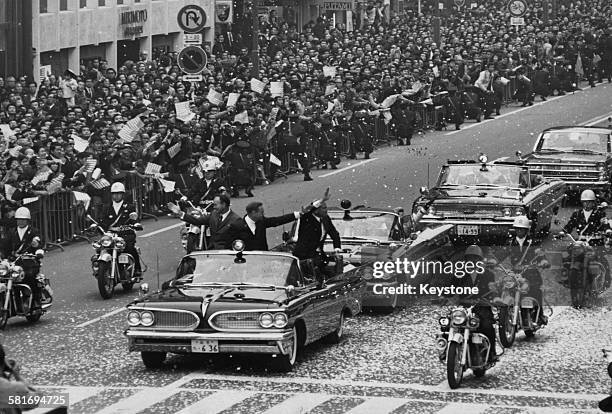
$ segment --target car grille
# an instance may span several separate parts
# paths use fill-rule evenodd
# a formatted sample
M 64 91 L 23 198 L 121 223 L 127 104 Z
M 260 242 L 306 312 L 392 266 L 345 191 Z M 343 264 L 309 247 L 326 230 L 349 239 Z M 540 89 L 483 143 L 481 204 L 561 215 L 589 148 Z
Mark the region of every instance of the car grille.
M 481 208 L 477 206 L 460 206 L 462 207 L 455 206 L 443 207 L 438 205 L 436 207 L 437 215 L 444 217 L 462 218 L 468 220 L 475 218 L 481 218 L 485 217 L 489 218 L 503 215 L 501 209 Z
M 211 326 L 216 329 L 257 329 L 261 328 L 258 321 L 260 313 L 258 312 L 237 312 L 235 313 L 222 313 L 215 316 L 210 322 Z
M 153 328 L 160 329 L 194 329 L 199 323 L 199 318 L 194 314 L 186 312 L 180 312 L 158 311 L 154 311 L 155 321 Z
M 529 168 L 531 172 L 542 176 L 546 178 L 553 178 L 574 181 L 597 181 L 600 177 L 600 172 L 592 166 L 582 165 L 545 164 L 530 164 Z

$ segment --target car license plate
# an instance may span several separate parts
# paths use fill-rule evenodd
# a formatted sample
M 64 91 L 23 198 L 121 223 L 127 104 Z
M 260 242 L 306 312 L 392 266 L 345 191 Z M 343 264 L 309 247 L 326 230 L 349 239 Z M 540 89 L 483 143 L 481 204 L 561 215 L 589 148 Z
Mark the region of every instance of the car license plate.
M 197 353 L 218 353 L 219 351 L 218 344 L 218 340 L 209 340 L 191 339 L 191 346 L 192 352 Z
M 118 263 L 122 264 L 126 264 L 130 262 L 129 261 L 128 256 L 122 255 L 121 254 L 118 258 Z
M 471 337 L 471 342 L 475 344 L 480 344 L 482 343 L 482 339 L 479 335 L 475 335 Z
M 466 225 L 458 225 L 457 228 L 457 234 L 459 235 L 463 235 L 470 236 L 477 235 L 479 234 L 479 230 L 478 226 L 472 225 L 474 226 Z

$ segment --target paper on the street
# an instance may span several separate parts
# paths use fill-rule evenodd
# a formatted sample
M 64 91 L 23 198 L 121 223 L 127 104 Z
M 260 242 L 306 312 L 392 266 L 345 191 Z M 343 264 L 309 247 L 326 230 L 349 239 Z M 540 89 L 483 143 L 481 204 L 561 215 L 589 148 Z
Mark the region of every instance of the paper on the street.
M 210 89 L 208 94 L 207 97 L 208 101 L 214 105 L 218 106 L 222 105 L 224 101 L 223 96 L 222 94 L 213 89 Z
M 85 210 L 88 210 L 90 202 L 91 202 L 91 197 L 86 193 L 78 191 L 72 191 L 73 196 L 74 194 L 75 200 L 78 202 L 76 203 L 81 202 L 84 204 Z
M 191 121 L 195 116 L 195 114 L 191 111 L 190 106 L 190 102 L 188 101 L 184 101 L 186 102 L 180 102 L 175 104 L 175 108 L 177 116 L 177 120 L 178 119 L 186 123 L 187 122 Z
M 158 180 L 162 186 L 164 191 L 164 192 L 169 193 L 174 191 L 175 189 L 175 181 L 171 181 L 160 178 L 158 178 Z
M 270 163 L 271 163 L 280 167 L 282 164 L 279 158 L 278 158 L 273 154 L 271 152 L 270 157 Z
M 151 162 L 148 162 L 145 169 L 145 175 L 153 175 L 158 174 L 161 172 L 162 166 Z
M 13 194 L 15 193 L 16 189 L 16 188 L 8 184 L 4 184 L 6 185 L 4 186 L 6 198 L 10 201 L 12 201 Z
M 266 84 L 263 82 L 255 78 L 252 78 L 250 82 L 251 89 L 252 91 L 257 93 L 262 94 L 264 90 Z
M 70 136 L 73 139 L 74 143 L 74 148 L 77 152 L 81 153 L 85 151 L 89 145 L 88 141 L 74 134 Z
M 246 110 L 234 116 L 234 122 L 239 122 L 243 124 L 248 124 L 249 122 L 248 112 Z
M 36 197 L 24 198 L 22 201 L 22 202 L 24 205 L 33 203 L 34 202 L 38 201 L 39 197 L 37 195 Z
M 171 157 L 169 158 L 173 158 L 180 152 L 181 148 L 181 142 L 179 142 L 167 149 L 168 155 Z
M 236 106 L 237 103 L 240 96 L 240 94 L 238 93 L 230 93 L 228 97 L 227 103 L 226 105 L 227 107 L 231 107 Z
M 282 97 L 284 93 L 284 82 L 280 81 L 275 81 L 271 83 L 270 89 L 272 97 Z
M 323 66 L 323 73 L 324 77 L 332 77 L 332 78 L 336 76 L 337 71 L 335 66 Z

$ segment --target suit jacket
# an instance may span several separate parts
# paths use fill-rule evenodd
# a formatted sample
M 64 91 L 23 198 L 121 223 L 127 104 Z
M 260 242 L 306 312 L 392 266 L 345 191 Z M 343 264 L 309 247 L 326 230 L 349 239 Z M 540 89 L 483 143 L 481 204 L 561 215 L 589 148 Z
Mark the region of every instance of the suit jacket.
M 269 250 L 267 239 L 266 228 L 275 227 L 292 222 L 292 221 L 296 220 L 294 213 L 290 213 L 282 216 L 274 217 L 265 217 L 255 225 L 255 233 L 252 232 L 246 221 L 246 217 L 235 223 L 232 230 L 239 236 L 239 238 L 245 242 L 245 250 L 260 250 L 264 251 Z
M 321 240 L 323 235 L 322 232 L 322 225 L 325 230 L 326 234 L 332 238 L 334 248 L 341 248 L 341 243 L 340 236 L 337 230 L 328 216 L 321 218 L 321 223 L 316 219 L 312 213 L 307 213 L 301 217 L 298 223 L 298 238 L 293 253 L 297 257 L 302 260 L 316 257 L 318 255 L 317 251 L 322 250 L 325 240 Z
M 27 253 L 34 253 L 38 249 L 43 248 L 44 244 L 43 245 L 42 237 L 38 229 L 29 226 L 24 235 L 23 239 L 20 239 L 18 232 L 16 227 L 10 230 L 8 234 L 7 251 L 8 255 L 16 256 L 20 254 Z M 38 237 L 42 240 L 38 247 L 31 247 L 32 240 L 36 237 Z
M 484 272 L 476 276 L 476 281 L 472 281 L 472 276 L 467 274 L 461 278 L 454 278 L 453 286 L 458 287 L 470 288 L 477 287 L 478 289 L 478 294 L 468 299 L 466 298 L 471 295 L 465 295 L 465 299 L 461 300 L 461 303 L 465 305 L 470 305 L 478 301 L 478 297 L 481 297 L 488 292 L 489 292 L 489 288 L 488 284 L 491 282 L 495 282 L 495 277 L 493 273 L 489 270 L 485 270 Z
M 236 231 L 238 223 L 243 219 L 231 210 L 228 215 L 223 221 L 221 215 L 216 212 L 205 215 L 198 215 L 185 213 L 182 220 L 188 223 L 200 226 L 204 225 L 209 226 L 211 234 L 210 241 L 208 246 L 210 250 L 216 250 L 231 249 L 232 242 L 240 236 Z
M 105 207 L 103 217 L 101 221 L 101 225 L 107 232 L 110 227 L 118 227 L 120 226 L 134 224 L 136 221 L 130 219 L 129 216 L 131 212 L 136 212 L 134 206 L 124 201 L 118 213 L 116 213 L 113 207 L 112 203 Z
M 573 230 L 575 230 L 580 234 L 584 230 L 583 236 L 587 236 L 590 235 L 594 232 L 600 227 L 601 223 L 601 219 L 605 217 L 605 211 L 601 209 L 595 209 L 591 214 L 588 221 L 586 220 L 582 209 L 581 209 L 574 212 L 566 225 L 563 230 L 567 233 L 572 233 Z

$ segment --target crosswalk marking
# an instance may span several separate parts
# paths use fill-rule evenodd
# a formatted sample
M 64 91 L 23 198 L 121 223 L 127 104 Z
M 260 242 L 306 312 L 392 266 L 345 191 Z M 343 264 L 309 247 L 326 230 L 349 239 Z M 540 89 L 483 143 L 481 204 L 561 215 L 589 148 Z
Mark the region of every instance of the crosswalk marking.
M 261 414 L 299 414 L 308 412 L 317 406 L 332 398 L 332 396 L 324 394 L 319 394 L 299 393 L 280 403 L 272 407 L 263 413 Z
M 164 400 L 178 391 L 178 388 L 172 388 L 164 387 L 162 388 L 154 388 L 148 389 L 138 392 L 127 398 L 125 398 L 116 403 L 106 407 L 95 414 L 130 414 L 135 413 Z
M 101 389 L 97 387 L 81 387 L 74 390 L 69 391 L 69 404 L 72 405 L 97 394 Z
M 365 402 L 350 410 L 345 413 L 348 414 L 373 414 L 371 413 L 384 414 L 389 413 L 410 401 L 408 400 L 399 398 L 383 397 L 374 397 L 369 399 Z
M 450 403 L 436 413 L 437 414 L 455 414 L 459 413 L 464 414 L 479 414 L 484 412 L 491 406 L 482 404 L 455 403 Z
M 236 391 L 219 391 L 185 408 L 177 413 L 175 414 L 214 414 L 222 411 L 230 407 L 255 394 L 254 392 Z

